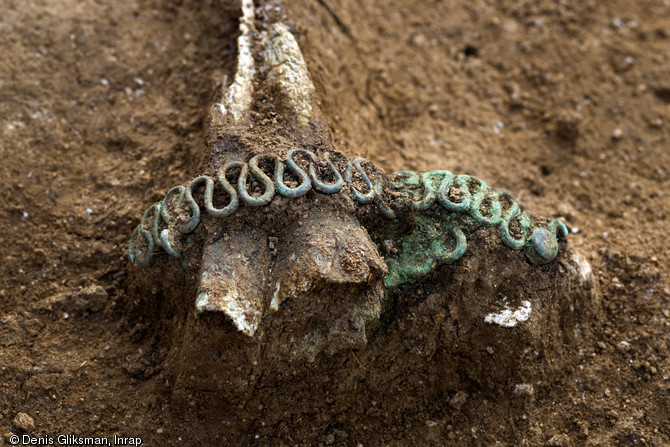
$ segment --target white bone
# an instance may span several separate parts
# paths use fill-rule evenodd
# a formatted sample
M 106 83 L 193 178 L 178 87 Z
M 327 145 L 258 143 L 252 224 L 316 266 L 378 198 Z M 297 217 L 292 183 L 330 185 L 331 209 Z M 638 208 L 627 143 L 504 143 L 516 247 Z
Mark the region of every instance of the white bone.
M 242 15 L 239 26 L 240 32 L 237 42 L 238 52 L 237 67 L 233 82 L 227 89 L 224 85 L 224 93 L 222 103 L 219 105 L 221 113 L 225 116 L 229 116 L 233 122 L 237 122 L 246 116 L 252 99 L 253 91 L 253 80 L 255 72 L 253 53 L 253 38 L 252 33 L 254 30 L 254 7 L 253 0 L 241 0 L 242 8 Z

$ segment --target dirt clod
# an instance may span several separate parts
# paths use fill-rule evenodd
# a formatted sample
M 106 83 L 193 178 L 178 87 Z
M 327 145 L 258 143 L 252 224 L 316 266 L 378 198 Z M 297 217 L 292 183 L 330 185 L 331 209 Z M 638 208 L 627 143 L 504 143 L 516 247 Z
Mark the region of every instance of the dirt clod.
M 625 341 L 621 341 L 617 344 L 617 348 L 620 352 L 625 353 L 626 353 L 631 350 L 631 346 L 630 343 L 624 340 Z
M 24 432 L 31 432 L 35 430 L 35 426 L 34 419 L 29 415 L 23 412 L 19 412 L 12 421 L 14 426 L 18 429 Z
M 107 302 L 108 294 L 102 286 L 98 285 L 91 285 L 73 293 L 71 297 L 73 309 L 81 311 L 99 312 L 103 309 Z
M 563 434 L 553 435 L 547 442 L 547 445 L 553 447 L 561 447 L 569 445 L 570 441 L 569 437 L 567 435 Z
M 467 402 L 468 396 L 464 391 L 457 391 L 449 400 L 449 405 L 454 408 L 458 410 L 460 410 L 465 403 Z
M 583 117 L 580 113 L 573 111 L 566 111 L 559 115 L 556 122 L 556 132 L 557 136 L 569 142 L 574 144 L 579 136 L 581 122 L 583 121 Z

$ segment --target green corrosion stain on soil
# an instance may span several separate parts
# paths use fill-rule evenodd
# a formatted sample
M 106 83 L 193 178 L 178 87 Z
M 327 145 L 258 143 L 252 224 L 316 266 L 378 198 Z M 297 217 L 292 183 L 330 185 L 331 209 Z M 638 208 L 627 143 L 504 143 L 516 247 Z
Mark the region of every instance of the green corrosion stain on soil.
M 392 241 L 393 246 L 386 258 L 389 272 L 385 280 L 385 287 L 395 287 L 421 278 L 440 265 L 453 263 L 463 255 L 467 248 L 466 237 L 461 229 L 464 223 L 459 218 L 446 212 L 441 213 L 437 210 L 429 211 L 422 200 L 428 196 L 433 198 L 437 196 L 442 177 L 450 174 L 444 171 L 432 171 L 421 175 L 410 171 L 402 171 L 395 174 L 389 184 L 389 189 L 404 217 L 393 223 L 384 232 L 384 240 Z M 439 178 L 436 182 L 434 176 Z
M 454 175 L 447 171 L 436 170 L 423 172 L 399 171 L 390 176 L 385 186 L 385 199 L 394 211 L 393 218 L 389 224 L 375 232 L 376 238 L 386 250 L 385 259 L 390 270 L 385 280 L 385 286 L 391 288 L 420 279 L 441 265 L 455 263 L 467 250 L 467 242 L 465 234 L 483 226 L 497 229 L 505 246 L 516 251 L 523 251 L 533 264 L 544 264 L 552 261 L 558 255 L 558 236 L 565 237 L 568 231 L 563 223 L 555 219 L 548 223 L 547 228 L 539 227 L 536 219 L 530 214 L 522 210 L 514 198 L 507 192 L 490 188 L 485 182 L 469 175 Z
M 411 231 L 407 233 L 393 237 L 399 253 L 397 257 L 388 257 L 386 261 L 389 269 L 389 273 L 385 280 L 386 287 L 394 287 L 423 277 L 440 265 L 453 263 L 462 256 L 467 248 L 466 238 L 453 219 L 436 216 L 424 215 L 418 215 L 411 222 Z

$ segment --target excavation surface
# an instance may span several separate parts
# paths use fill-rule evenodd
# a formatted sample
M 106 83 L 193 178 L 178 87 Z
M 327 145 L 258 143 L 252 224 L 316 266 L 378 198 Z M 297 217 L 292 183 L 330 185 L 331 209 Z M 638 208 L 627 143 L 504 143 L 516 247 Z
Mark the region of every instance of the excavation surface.
M 411 7 L 404 1 L 301 1 L 272 5 L 278 17 L 285 16 L 302 49 L 336 148 L 350 156 L 364 156 L 386 171 L 446 169 L 475 176 L 510 192 L 537 215 L 564 219 L 570 231 L 569 246 L 589 261 L 603 298 L 591 311 L 560 374 L 548 381 L 540 381 L 511 404 L 504 393 L 467 383 L 457 392 L 450 386 L 423 402 L 402 387 L 381 392 L 376 400 L 370 390 L 331 402 L 327 413 L 307 413 L 303 418 L 285 419 L 258 406 L 258 417 L 231 428 L 213 412 L 194 410 L 186 394 L 177 409 L 166 373 L 166 347 L 159 345 L 154 325 L 127 312 L 135 298 L 128 293 L 127 240 L 146 206 L 162 198 L 170 187 L 197 176 L 208 110 L 220 93 L 220 83 L 235 67 L 238 10 L 232 2 L 193 2 L 60 0 L 56 2 L 9 0 L 0 5 L 0 184 L 5 192 L 0 200 L 0 378 L 0 446 L 25 427 L 34 436 L 124 436 L 141 438 L 145 445 L 367 445 L 670 445 L 670 283 L 670 199 L 670 4 L 657 1 L 514 2 L 433 2 Z M 364 379 L 369 366 L 363 356 L 351 365 L 351 377 Z M 33 417 L 35 428 L 15 418 L 20 411 Z M 410 366 L 392 375 L 413 380 Z

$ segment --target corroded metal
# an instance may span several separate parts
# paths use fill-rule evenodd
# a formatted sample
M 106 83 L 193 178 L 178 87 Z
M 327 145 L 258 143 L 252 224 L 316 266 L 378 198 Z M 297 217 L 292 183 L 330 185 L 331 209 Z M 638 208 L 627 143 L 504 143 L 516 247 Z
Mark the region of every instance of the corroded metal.
M 233 164 L 227 163 L 217 174 L 216 178 L 201 175 L 184 186 L 173 187 L 162 202 L 153 205 L 145 212 L 143 220 L 133 234 L 129 250 L 131 261 L 144 265 L 148 264 L 154 248 L 163 248 L 174 257 L 181 257 L 165 242 L 170 240 L 169 232 L 191 233 L 200 222 L 202 207 L 213 217 L 226 217 L 238 208 L 238 196 L 246 206 L 255 207 L 270 204 L 276 193 L 289 198 L 301 197 L 312 189 L 321 194 L 337 194 L 344 190 L 343 178 L 347 178 L 347 192 L 361 205 L 376 201 L 382 216 L 392 220 L 404 219 L 410 214 L 416 219 L 416 227 L 425 229 L 402 240 L 402 253 L 399 258 L 389 260 L 390 273 L 385 285 L 392 287 L 424 276 L 437 266 L 456 262 L 466 251 L 468 243 L 463 228 L 481 225 L 498 228 L 503 243 L 512 250 L 524 250 L 531 262 L 541 264 L 550 262 L 558 255 L 558 238 L 567 236 L 567 229 L 563 223 L 555 219 L 543 226 L 538 222 L 533 223 L 531 215 L 521 209 L 516 200 L 506 191 L 492 189 L 483 181 L 468 175 L 456 175 L 444 170 L 422 172 L 402 171 L 387 176 L 387 182 L 377 184 L 365 194 L 360 193 L 352 181 L 352 164 L 362 176 L 366 184 L 371 185 L 368 174 L 362 164 L 367 161 L 360 158 L 348 163 L 343 176 L 327 158 L 327 166 L 337 180 L 331 184 L 325 183 L 316 176 L 316 155 L 310 151 L 302 149 L 290 151 L 285 162 L 273 154 L 257 155 L 247 163 L 233 162 L 241 169 L 235 190 L 225 176 Z M 176 230 L 171 228 L 166 211 L 172 202 L 174 208 L 182 208 L 191 215 L 185 226 Z M 216 184 L 222 190 L 229 202 L 223 210 L 212 208 L 212 195 Z M 263 185 L 263 193 L 254 197 L 248 190 L 248 171 Z M 299 187 L 289 188 L 285 185 L 283 175 L 288 168 L 302 180 Z M 274 160 L 274 172 L 270 177 L 257 166 L 261 158 Z M 298 151 L 309 156 L 308 174 L 293 158 Z M 191 192 L 200 182 L 207 185 L 199 204 Z M 138 246 L 137 235 L 142 235 L 145 240 L 145 253 Z M 176 202 L 167 201 L 174 191 L 178 191 Z M 515 236 L 509 228 L 514 224 L 518 228 Z M 439 222 L 439 229 L 433 229 Z
M 440 266 L 458 261 L 468 250 L 468 238 L 481 228 L 496 229 L 504 246 L 514 251 L 522 251 L 532 264 L 545 264 L 557 258 L 560 238 L 568 234 L 563 222 L 538 218 L 524 210 L 508 192 L 494 189 L 475 177 L 438 170 L 424 172 L 402 171 L 388 175 L 363 158 L 349 159 L 334 149 L 325 123 L 320 114 L 314 88 L 296 40 L 284 24 L 273 24 L 265 31 L 255 30 L 252 0 L 243 0 L 236 75 L 220 103 L 213 107 L 203 175 L 169 190 L 162 201 L 149 206 L 130 238 L 128 251 L 131 262 L 141 270 L 152 264 L 160 251 L 176 259 L 187 274 L 197 275 L 194 319 L 207 314 L 223 315 L 245 338 L 255 338 L 264 319 L 280 311 L 284 303 L 317 296 L 338 301 L 337 292 L 343 283 L 348 286 L 346 312 L 316 328 L 309 329 L 295 357 L 312 360 L 319 351 L 332 352 L 361 344 L 371 323 L 379 318 L 384 294 L 397 286 L 422 279 Z M 251 107 L 266 107 L 267 98 L 281 114 L 282 124 L 271 130 L 272 140 L 281 142 L 281 149 L 269 152 L 263 139 L 260 148 L 250 144 L 257 126 Z M 261 211 L 295 213 L 299 218 L 278 217 L 280 228 L 264 225 L 271 217 Z M 269 92 L 260 102 L 255 96 L 254 85 L 265 85 Z M 265 242 L 272 236 L 273 249 Z

